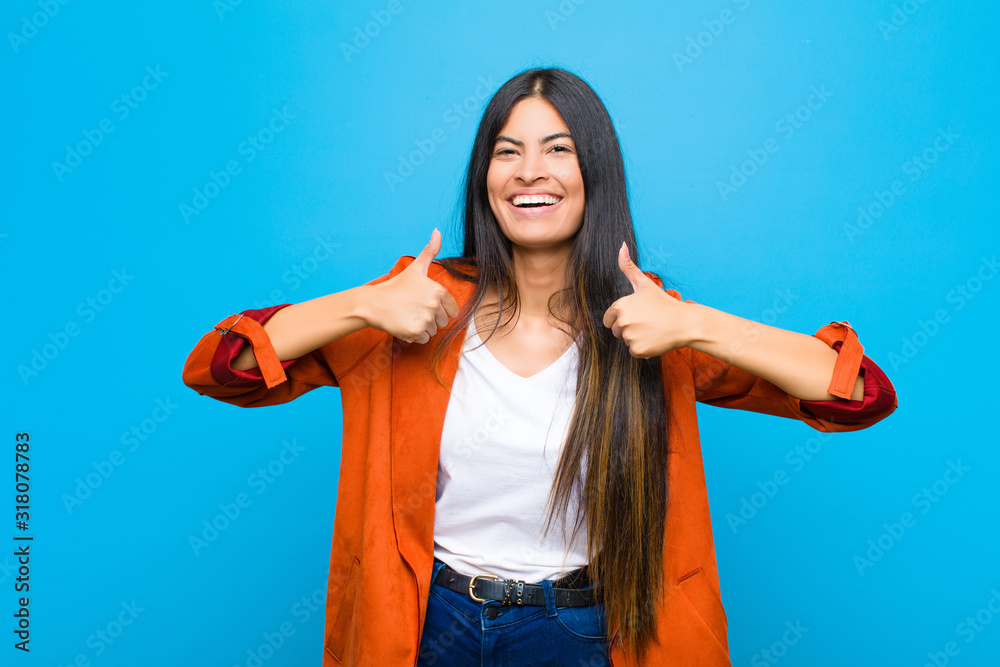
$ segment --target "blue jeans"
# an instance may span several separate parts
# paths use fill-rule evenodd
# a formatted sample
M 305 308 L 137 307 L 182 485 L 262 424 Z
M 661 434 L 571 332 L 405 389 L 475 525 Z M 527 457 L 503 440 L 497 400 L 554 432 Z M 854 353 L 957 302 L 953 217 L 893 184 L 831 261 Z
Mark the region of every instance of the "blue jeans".
M 546 606 L 503 606 L 497 601 L 476 602 L 467 593 L 459 593 L 432 583 L 418 657 L 417 667 L 467 666 L 472 667 L 514 667 L 524 665 L 558 665 L 570 667 L 610 667 L 609 648 L 605 638 L 605 617 L 603 604 L 581 607 L 556 607 L 551 580 L 540 582 L 545 591 Z M 435 558 L 431 582 L 445 565 Z

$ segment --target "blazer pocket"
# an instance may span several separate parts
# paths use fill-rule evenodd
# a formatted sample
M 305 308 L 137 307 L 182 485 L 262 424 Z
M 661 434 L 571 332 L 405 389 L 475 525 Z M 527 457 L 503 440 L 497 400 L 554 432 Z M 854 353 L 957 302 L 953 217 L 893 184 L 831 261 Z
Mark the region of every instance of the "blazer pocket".
M 698 568 L 678 579 L 678 585 L 698 614 L 712 632 L 719 644 L 728 652 L 727 619 L 721 599 L 702 569 Z
M 329 607 L 326 625 L 325 642 L 325 650 L 340 663 L 351 630 L 354 624 L 353 619 L 360 577 L 360 563 L 356 557 L 352 557 L 350 567 L 340 600 L 335 612 Z

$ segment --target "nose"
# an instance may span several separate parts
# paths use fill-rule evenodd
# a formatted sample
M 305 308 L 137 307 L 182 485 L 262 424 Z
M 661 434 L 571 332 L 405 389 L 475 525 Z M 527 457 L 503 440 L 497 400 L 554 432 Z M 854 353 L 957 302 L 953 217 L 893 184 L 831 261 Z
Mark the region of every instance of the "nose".
M 541 152 L 537 150 L 526 151 L 523 157 L 519 162 L 516 176 L 521 182 L 530 183 L 547 177 L 547 166 Z

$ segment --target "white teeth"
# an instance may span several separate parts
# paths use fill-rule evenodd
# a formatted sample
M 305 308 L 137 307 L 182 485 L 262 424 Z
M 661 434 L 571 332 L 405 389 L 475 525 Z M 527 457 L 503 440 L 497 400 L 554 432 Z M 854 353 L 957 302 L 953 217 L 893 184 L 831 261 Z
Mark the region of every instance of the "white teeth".
M 518 206 L 529 204 L 541 204 L 552 205 L 561 201 L 561 198 L 553 195 L 542 194 L 540 195 L 518 195 L 512 198 L 513 205 Z

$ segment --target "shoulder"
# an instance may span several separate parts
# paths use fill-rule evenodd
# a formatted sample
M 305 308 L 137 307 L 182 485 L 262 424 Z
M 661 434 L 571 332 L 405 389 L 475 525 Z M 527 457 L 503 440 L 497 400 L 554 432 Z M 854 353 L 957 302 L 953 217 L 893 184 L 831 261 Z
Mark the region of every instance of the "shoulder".
M 477 281 L 478 272 L 475 262 L 461 257 L 451 257 L 432 261 L 427 276 L 445 286 Z M 399 274 L 415 260 L 415 256 L 405 255 L 400 257 L 390 271 L 387 277 L 393 277 Z
M 659 288 L 663 289 L 669 295 L 678 300 L 683 300 L 679 292 L 676 290 L 668 288 L 664 289 L 664 285 L 662 280 L 657 273 L 649 271 L 643 271 L 643 273 L 653 281 Z

